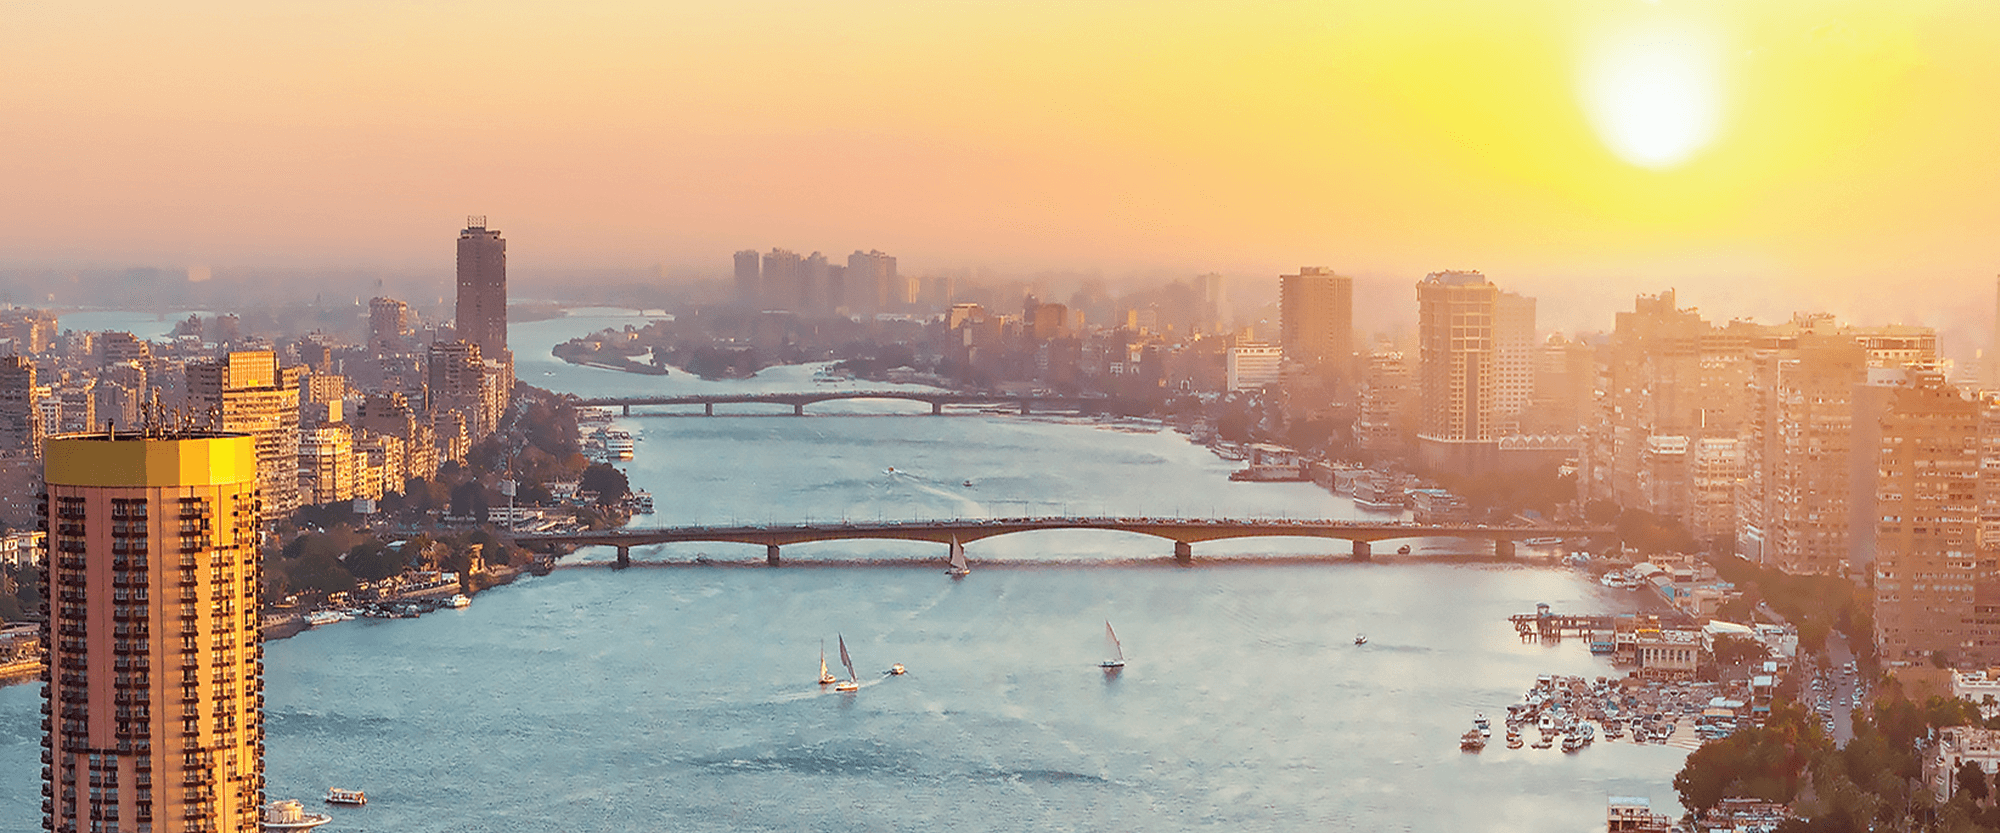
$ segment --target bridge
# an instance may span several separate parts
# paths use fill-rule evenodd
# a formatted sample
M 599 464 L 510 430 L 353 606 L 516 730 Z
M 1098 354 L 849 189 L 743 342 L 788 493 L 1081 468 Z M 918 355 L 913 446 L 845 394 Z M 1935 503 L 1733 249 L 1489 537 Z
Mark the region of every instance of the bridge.
M 704 415 L 715 416 L 714 407 L 719 404 L 769 404 L 792 406 L 794 415 L 804 415 L 806 406 L 826 401 L 860 399 L 886 399 L 929 403 L 933 415 L 942 414 L 945 405 L 1008 405 L 1017 407 L 1022 414 L 1030 414 L 1035 407 L 1069 410 L 1104 404 L 1108 399 L 1102 396 L 1068 396 L 1053 394 L 970 393 L 938 389 L 934 390 L 840 390 L 769 393 L 726 393 L 661 396 L 601 397 L 575 399 L 574 404 L 581 406 L 620 407 L 625 416 L 631 416 L 633 406 L 704 406 Z
M 632 547 L 672 543 L 703 542 L 765 545 L 767 565 L 781 566 L 780 548 L 785 545 L 821 541 L 880 539 L 962 544 L 996 536 L 1040 530 L 1112 530 L 1147 535 L 1173 541 L 1175 561 L 1184 566 L 1192 563 L 1192 545 L 1199 542 L 1258 537 L 1303 537 L 1347 540 L 1355 560 L 1369 560 L 1374 542 L 1393 539 L 1439 537 L 1492 540 L 1497 557 L 1513 557 L 1517 541 L 1611 534 L 1612 528 L 1549 525 L 1492 527 L 1466 524 L 1425 525 L 1363 521 L 1270 519 L 1264 520 L 1102 517 L 1042 517 L 1028 518 L 876 522 L 847 522 L 788 525 L 698 526 L 517 534 L 510 540 L 525 547 L 606 546 L 617 548 L 617 566 L 629 566 Z

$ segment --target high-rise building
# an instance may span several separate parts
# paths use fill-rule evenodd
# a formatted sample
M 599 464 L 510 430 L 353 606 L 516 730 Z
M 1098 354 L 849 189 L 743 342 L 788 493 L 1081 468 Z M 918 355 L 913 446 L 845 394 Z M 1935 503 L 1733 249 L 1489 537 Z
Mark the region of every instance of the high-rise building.
M 1491 454 L 1496 450 L 1495 401 L 1497 381 L 1493 328 L 1499 289 L 1477 271 L 1444 271 L 1429 274 L 1416 285 L 1419 307 L 1419 395 L 1422 408 L 1418 430 L 1420 456 L 1427 468 L 1474 472 L 1491 466 Z
M 1375 454 L 1396 455 L 1406 451 L 1405 438 L 1410 427 L 1410 381 L 1405 355 L 1397 350 L 1379 350 L 1370 355 L 1367 371 L 1364 376 L 1359 410 L 1354 431 L 1357 444 L 1363 449 Z
M 897 306 L 897 296 L 901 294 L 901 280 L 898 276 L 896 258 L 873 249 L 865 253 L 858 250 L 848 257 L 845 283 L 848 295 L 848 304 L 858 312 L 867 315 L 894 310 Z
M 379 353 L 393 354 L 403 352 L 406 348 L 406 337 L 410 330 L 408 305 L 401 301 L 384 297 L 375 297 L 370 301 L 370 348 Z
M 280 368 L 272 351 L 242 351 L 230 353 L 216 361 L 192 363 L 187 367 L 189 400 L 197 415 L 197 424 L 206 424 L 213 430 L 248 434 L 255 437 L 261 480 L 263 519 L 269 526 L 289 517 L 299 506 L 297 466 L 299 449 L 299 381 L 303 376 L 298 368 Z
M 1501 292 L 1495 301 L 1493 321 L 1495 430 L 1499 435 L 1520 434 L 1521 420 L 1533 396 L 1537 353 L 1535 299 L 1510 292 Z
M 1854 531 L 1858 537 L 1872 537 L 1875 644 L 1884 662 L 1921 662 L 1937 651 L 1954 661 L 1991 661 L 1991 649 L 1982 652 L 1974 610 L 1976 590 L 1983 579 L 1978 546 L 1978 489 L 1980 473 L 1980 407 L 1930 369 L 1871 369 L 1867 385 L 1880 407 L 1867 431 L 1857 423 L 1855 455 L 1870 458 L 1858 462 L 1854 498 L 1867 525 Z M 1857 407 L 1856 423 L 1864 421 L 1865 410 Z M 1861 438 L 1872 435 L 1874 442 L 1864 449 Z
M 44 431 L 38 400 L 40 393 L 37 383 L 37 368 L 33 361 L 22 355 L 0 357 L 0 451 L 22 451 L 32 455 L 39 455 Z
M 485 356 L 499 359 L 507 354 L 507 325 L 506 242 L 497 231 L 487 229 L 485 216 L 468 216 L 468 227 L 461 231 L 457 244 L 457 278 L 456 333 L 459 338 L 479 346 Z
M 736 296 L 739 301 L 750 304 L 756 304 L 760 298 L 761 286 L 760 255 L 756 250 L 742 250 L 734 253 L 734 280 Z
M 1353 280 L 1321 267 L 1302 267 L 1298 274 L 1280 276 L 1280 344 L 1291 359 L 1310 366 L 1330 366 L 1342 379 L 1350 376 L 1353 348 Z
M 797 253 L 784 249 L 774 248 L 763 256 L 761 269 L 760 300 L 764 308 L 794 311 L 800 310 L 805 267 L 802 259 Z
M 1225 360 L 1225 375 L 1227 388 L 1231 391 L 1257 390 L 1280 381 L 1284 355 L 1282 346 L 1255 343 L 1241 343 L 1229 348 Z
M 429 350 L 428 377 L 426 410 L 433 413 L 450 412 L 462 414 L 470 440 L 475 442 L 493 433 L 505 411 L 506 403 L 497 364 L 484 358 L 478 346 L 462 340 L 433 342 Z
M 259 460 L 255 438 L 234 434 L 146 435 L 72 435 L 49 440 L 44 463 L 51 564 L 45 588 L 51 626 L 45 675 L 44 829 L 64 833 L 117 830 L 258 833 L 263 800 L 261 643 L 257 599 L 261 568 L 258 528 Z
M 298 463 L 299 487 L 302 503 L 309 505 L 322 505 L 352 499 L 355 493 L 353 432 L 350 427 L 336 424 L 302 432 Z

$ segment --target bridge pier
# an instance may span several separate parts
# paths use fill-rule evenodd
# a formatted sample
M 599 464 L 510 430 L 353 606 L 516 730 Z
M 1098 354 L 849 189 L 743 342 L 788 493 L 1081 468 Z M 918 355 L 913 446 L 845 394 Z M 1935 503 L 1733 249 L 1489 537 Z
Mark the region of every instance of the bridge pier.
M 623 416 L 627 417 L 631 416 L 631 404 L 624 404 L 622 407 Z
M 714 416 L 714 402 L 704 403 L 705 412 L 704 415 L 710 417 Z
M 1183 566 L 1190 566 L 1192 558 L 1192 550 L 1191 543 L 1182 541 L 1176 541 L 1174 547 L 1174 557 L 1178 565 Z
M 630 554 L 630 547 L 624 546 L 618 546 L 616 549 L 616 558 L 615 567 L 621 569 L 629 567 L 631 563 Z
M 1372 543 L 1364 540 L 1354 540 L 1352 543 L 1352 556 L 1354 561 L 1369 561 L 1372 557 Z
M 1019 404 L 1019 413 L 1022 415 L 1030 415 L 1032 412 L 1032 402 L 1029 400 L 1021 400 Z
M 1494 542 L 1494 553 L 1497 558 L 1511 559 L 1515 557 L 1516 553 L 1516 543 L 1513 539 L 1505 538 L 1496 538 Z
M 804 403 L 794 404 L 794 415 L 799 416 L 804 416 Z
M 943 403 L 935 401 L 931 403 L 931 415 L 941 415 L 942 413 Z
M 768 544 L 767 549 L 766 558 L 767 566 L 774 567 L 781 566 L 780 551 L 780 546 L 775 544 Z

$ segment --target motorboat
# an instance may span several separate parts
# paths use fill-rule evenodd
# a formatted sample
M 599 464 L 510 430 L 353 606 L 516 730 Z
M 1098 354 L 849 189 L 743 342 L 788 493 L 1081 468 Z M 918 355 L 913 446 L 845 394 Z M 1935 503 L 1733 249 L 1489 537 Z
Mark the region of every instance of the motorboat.
M 1507 732 L 1505 742 L 1508 749 L 1520 749 L 1524 744 L 1523 736 L 1517 731 L 1511 730 Z
M 364 791 L 358 790 L 348 790 L 330 787 L 324 799 L 326 803 L 339 805 L 358 806 L 365 806 L 368 801 Z
M 838 692 L 858 692 L 858 681 L 851 658 L 844 644 L 844 637 L 837 635 L 837 639 L 840 658 L 849 673 L 849 679 L 835 683 L 834 690 Z
M 1099 663 L 1100 667 L 1106 669 L 1116 669 L 1124 667 L 1125 661 L 1122 652 L 1122 646 L 1107 619 L 1105 623 L 1105 639 L 1110 652 L 1110 658 L 1104 660 Z
M 1484 730 L 1490 730 L 1490 722 L 1482 712 L 1476 714 L 1473 722 L 1475 727 Z
M 907 673 L 906 667 L 900 663 L 894 663 L 886 673 L 892 676 L 900 676 Z
M 261 815 L 261 823 L 264 831 L 304 831 L 329 823 L 332 819 L 328 813 L 308 812 L 300 801 L 287 799 L 266 804 Z
M 456 609 L 462 609 L 470 606 L 472 600 L 464 594 L 455 594 L 447 600 L 446 606 Z
M 820 655 L 820 664 L 818 684 L 822 686 L 835 684 L 839 680 L 831 674 L 827 663 L 822 639 Z
M 305 615 L 304 619 L 308 626 L 314 627 L 336 623 L 345 619 L 340 613 L 333 611 L 314 611 Z
M 1409 555 L 1412 551 L 1410 546 L 1406 544 L 1399 547 L 1397 551 L 1397 555 Z
M 1354 639 L 1354 644 L 1358 646 L 1367 644 L 1368 638 L 1364 633 L 1357 633 Z

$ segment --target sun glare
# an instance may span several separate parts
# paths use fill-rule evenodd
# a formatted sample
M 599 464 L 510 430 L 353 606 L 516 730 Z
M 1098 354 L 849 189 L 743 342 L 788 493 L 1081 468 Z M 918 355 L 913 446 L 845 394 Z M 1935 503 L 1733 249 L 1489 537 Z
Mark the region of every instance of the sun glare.
M 1721 106 L 1721 74 L 1715 44 L 1696 29 L 1675 25 L 1656 25 L 1608 33 L 1589 44 L 1580 68 L 1580 91 L 1584 109 L 1596 133 L 1617 156 L 1634 165 L 1656 170 L 1669 168 L 1686 161 L 1713 140 L 1719 126 Z

